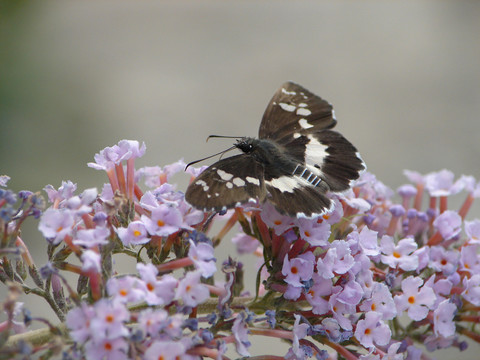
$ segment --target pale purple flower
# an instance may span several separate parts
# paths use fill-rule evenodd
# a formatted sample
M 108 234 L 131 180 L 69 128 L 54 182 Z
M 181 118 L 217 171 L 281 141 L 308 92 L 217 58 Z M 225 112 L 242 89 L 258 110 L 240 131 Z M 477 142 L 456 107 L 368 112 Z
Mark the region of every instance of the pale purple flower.
M 165 181 L 169 181 L 173 175 L 181 171 L 183 171 L 186 165 L 182 159 L 174 163 L 166 165 L 162 168 L 158 166 L 146 167 L 140 168 L 136 173 L 136 182 L 139 179 L 144 178 L 145 185 L 151 188 L 155 188 L 161 185 Z
M 125 305 L 119 302 L 115 302 L 105 299 L 101 299 L 94 304 L 95 317 L 91 319 L 90 328 L 96 341 L 102 339 L 113 339 L 128 335 L 128 330 L 124 324 L 130 319 L 130 314 Z
M 195 178 L 199 176 L 208 166 L 204 165 L 199 167 L 189 166 L 189 167 L 185 169 L 185 172 L 191 175 L 192 178 Z
M 113 192 L 112 187 L 110 183 L 106 183 L 102 188 L 102 193 L 101 191 L 100 199 L 104 202 L 113 200 L 114 195 Z
M 354 264 L 354 258 L 351 254 L 349 245 L 346 241 L 342 240 L 336 240 L 331 243 L 331 247 L 328 249 L 327 254 L 334 259 L 331 269 L 334 273 L 339 274 L 345 274 L 351 269 Z
M 90 167 L 97 170 L 102 170 L 107 171 L 112 169 L 123 160 L 123 153 L 121 149 L 120 149 L 118 145 L 114 145 L 113 147 L 107 147 L 102 150 L 98 153 L 94 155 L 95 162 L 91 162 L 87 164 L 89 168 Z
M 99 246 L 108 244 L 108 238 L 110 235 L 110 229 L 103 227 L 97 227 L 92 229 L 84 229 L 78 230 L 73 240 L 73 244 L 87 248 L 91 248 Z
M 190 246 L 188 256 L 193 262 L 197 270 L 199 270 L 204 278 L 208 278 L 212 276 L 216 271 L 216 266 L 213 246 L 208 243 L 204 242 L 200 242 L 196 244 L 194 241 L 190 240 Z
M 362 250 L 364 254 L 370 257 L 375 257 L 380 255 L 380 248 L 378 242 L 378 232 L 371 230 L 366 226 L 362 228 L 362 229 L 358 235 L 358 245 Z
M 413 238 L 409 237 L 400 240 L 397 245 L 395 245 L 392 237 L 384 235 L 381 240 L 380 244 L 382 253 L 381 257 L 381 261 L 392 268 L 398 267 L 406 271 L 416 270 L 418 264 L 418 256 L 414 253 L 418 246 Z
M 342 339 L 342 335 L 340 327 L 338 323 L 335 319 L 326 317 L 322 320 L 320 329 L 319 329 L 321 334 L 328 337 L 328 339 L 334 342 L 338 342 Z
M 383 320 L 392 320 L 397 314 L 395 303 L 393 299 L 392 295 L 389 289 L 385 284 L 376 282 L 374 285 L 372 293 L 370 298 L 365 300 L 360 306 L 360 310 L 365 311 L 363 312 L 375 311 L 381 314 Z
M 315 260 L 315 257 L 311 251 L 306 253 L 302 254 L 297 257 L 290 260 L 288 258 L 288 254 L 286 254 L 284 260 L 282 268 L 282 273 L 285 277 L 284 281 L 288 284 L 297 287 L 303 286 L 302 281 L 306 281 L 311 279 L 313 272 Z
M 47 194 L 49 200 L 52 204 L 56 201 L 60 202 L 69 198 L 73 197 L 75 192 L 77 188 L 77 185 L 69 180 L 65 181 L 62 181 L 62 184 L 57 191 L 52 185 L 45 186 L 44 190 Z
M 152 343 L 145 352 L 143 359 L 146 360 L 156 360 L 160 359 L 167 360 L 174 360 L 181 359 L 184 354 L 185 356 L 186 348 L 182 343 L 178 341 L 161 341 L 157 340 Z
M 292 220 L 290 217 L 280 214 L 270 202 L 263 203 L 261 214 L 260 215 L 262 219 L 268 227 L 273 229 L 276 235 L 280 235 L 282 234 L 293 226 Z
M 132 245 L 139 245 L 144 244 L 150 241 L 150 239 L 148 236 L 147 230 L 143 222 L 139 220 L 137 220 L 129 223 L 127 228 L 117 228 L 116 231 L 120 239 L 125 246 Z
M 79 343 L 83 343 L 89 339 L 92 334 L 90 330 L 90 323 L 92 319 L 96 316 L 95 311 L 92 306 L 87 305 L 86 303 L 82 302 L 79 307 L 74 307 L 67 313 L 66 318 L 66 325 L 70 331 L 69 336 L 75 341 Z
M 332 292 L 332 284 L 331 280 L 323 278 L 323 277 L 316 273 L 314 273 L 312 277 L 313 281 L 313 285 L 309 289 L 305 296 L 306 299 L 312 307 L 312 312 L 317 315 L 321 315 L 327 313 L 329 309 L 329 305 L 327 300 L 323 297 L 329 296 Z
M 427 286 L 423 286 L 423 279 L 417 277 L 410 276 L 403 280 L 401 286 L 403 293 L 394 297 L 394 299 L 398 312 L 407 311 L 409 317 L 415 321 L 419 321 L 423 319 L 427 316 L 429 311 L 434 305 L 436 298 L 435 294 L 432 288 Z
M 193 272 L 188 272 L 184 278 L 180 280 L 177 291 L 176 295 L 177 299 L 181 299 L 186 306 L 194 307 L 202 303 L 207 299 L 208 299 L 210 294 L 208 288 L 203 284 L 200 281 L 202 275 L 200 271 L 191 271 Z
M 418 190 L 413 185 L 409 184 L 406 184 L 401 186 L 397 189 L 397 193 L 402 197 L 402 204 L 405 209 L 409 209 L 410 207 L 409 200 L 417 194 Z
M 433 315 L 434 323 L 434 331 L 435 335 L 439 336 L 440 335 L 446 338 L 455 334 L 455 324 L 453 320 L 457 310 L 457 308 L 454 303 L 453 303 L 448 300 L 443 300 L 438 306 L 435 310 Z
M 362 213 L 366 212 L 370 210 L 372 206 L 368 201 L 362 198 L 357 198 L 355 194 L 352 189 L 350 189 L 341 194 L 341 199 L 345 201 L 346 204 L 350 207 L 357 210 Z
M 8 182 L 10 179 L 10 177 L 6 175 L 0 175 L 0 186 L 2 187 L 6 187 Z
M 341 286 L 336 286 L 333 288 L 333 292 L 329 299 L 329 306 L 332 313 L 334 319 L 336 319 L 340 326 L 345 330 L 353 330 L 352 322 L 349 316 L 356 312 L 356 306 L 347 304 L 341 302 L 337 299 L 342 290 Z
M 472 274 L 476 274 L 480 273 L 480 256 L 478 252 L 479 245 L 475 244 L 475 245 L 462 246 L 460 254 L 460 265 L 461 270 L 466 271 Z
M 460 233 L 462 224 L 462 219 L 458 213 L 450 210 L 446 210 L 435 219 L 433 223 L 434 226 L 440 233 L 445 240 L 448 240 L 456 236 Z
M 465 299 L 471 303 L 476 306 L 480 306 L 480 274 L 476 274 L 469 278 L 465 277 L 463 280 L 463 284 L 465 289 L 462 293 L 462 295 Z
M 82 270 L 86 273 L 92 272 L 95 273 L 100 273 L 102 269 L 101 266 L 101 255 L 96 252 L 96 251 L 91 250 L 87 250 L 82 253 L 81 257 L 82 263 Z
M 444 169 L 438 172 L 434 172 L 426 175 L 426 182 L 425 187 L 429 192 L 431 196 L 436 197 L 443 196 L 447 196 L 456 194 L 462 190 L 464 186 L 464 182 L 462 180 L 458 180 L 454 183 L 454 173 L 448 170 Z
M 245 357 L 249 357 L 250 353 L 246 349 L 252 345 L 248 339 L 248 330 L 246 320 L 246 316 L 245 312 L 240 312 L 237 316 L 234 321 L 232 328 L 232 334 L 234 335 L 235 341 L 236 350 L 238 354 Z
M 469 244 L 480 244 L 480 219 L 476 219 L 472 221 L 465 221 L 465 226 L 464 224 L 465 230 L 466 235 L 468 239 L 469 240 L 467 240 Z
M 436 281 L 436 275 L 434 274 L 429 278 L 425 281 L 424 285 L 432 288 L 436 296 L 436 300 L 431 308 L 436 309 L 441 302 L 447 298 L 450 298 L 451 294 L 451 290 L 454 284 L 447 278 L 440 278 Z
M 330 229 L 330 224 L 324 221 L 319 222 L 315 219 L 297 218 L 294 223 L 298 227 L 301 238 L 306 241 L 312 246 L 324 246 L 328 245 L 328 240 L 331 232 Z
M 74 214 L 69 210 L 48 208 L 43 214 L 40 221 L 38 228 L 47 239 L 50 242 L 54 245 L 58 245 L 67 235 L 71 235 L 74 222 Z
M 255 238 L 248 235 L 244 233 L 238 233 L 232 238 L 232 242 L 236 245 L 237 252 L 240 254 L 247 254 L 255 252 L 258 247 L 260 246 L 260 242 Z
M 107 282 L 107 291 L 109 295 L 113 297 L 114 300 L 124 303 L 133 302 L 138 302 L 144 300 L 146 292 L 146 290 L 142 287 L 138 278 L 131 276 L 121 276 L 123 277 L 110 278 Z
M 294 313 L 295 321 L 292 331 L 293 335 L 292 344 L 292 350 L 294 354 L 298 359 L 302 359 L 305 358 L 305 354 L 301 347 L 300 346 L 299 340 L 303 339 L 307 334 L 307 331 L 309 327 L 309 325 L 304 323 L 300 324 L 301 317 L 299 315 L 295 314 Z
M 138 324 L 139 328 L 144 334 L 153 338 L 158 338 L 160 335 L 160 331 L 168 325 L 168 320 L 169 316 L 168 312 L 163 309 L 158 309 L 148 308 L 140 312 L 138 316 Z
M 386 354 L 383 356 L 382 360 L 404 360 L 404 354 L 402 353 L 397 353 L 400 348 L 402 344 L 402 342 L 395 342 L 391 343 Z
M 334 263 L 335 265 L 336 251 L 328 251 L 322 256 L 324 257 L 319 256 L 316 263 L 318 273 L 322 277 L 326 279 L 332 279 L 335 275 L 333 269 Z
M 363 296 L 363 290 L 360 284 L 356 282 L 351 275 L 348 282 L 342 285 L 342 290 L 338 293 L 336 297 L 337 301 L 338 301 L 347 305 L 355 306 L 360 302 Z
M 128 351 L 128 344 L 126 340 L 122 338 L 114 338 L 110 339 L 106 338 L 93 338 L 85 344 L 86 359 L 91 360 L 119 360 L 128 359 L 127 353 Z
M 150 235 L 167 236 L 176 232 L 181 228 L 183 222 L 181 213 L 175 208 L 161 203 L 158 207 L 152 210 L 151 217 L 144 215 L 141 216 L 141 220 L 144 224 Z
M 142 157 L 145 153 L 146 149 L 146 145 L 143 141 L 141 146 L 138 141 L 134 140 L 124 140 L 126 139 L 119 141 L 118 146 L 120 148 L 120 152 L 122 160 L 134 159 L 137 158 Z
M 457 250 L 447 250 L 441 246 L 432 246 L 430 249 L 430 267 L 438 272 L 442 272 L 444 275 L 448 276 L 455 272 L 458 266 L 460 254 Z
M 138 263 L 137 268 L 144 285 L 145 298 L 144 299 L 147 304 L 152 305 L 167 305 L 173 301 L 175 294 L 175 289 L 178 283 L 178 282 L 172 275 L 164 275 L 159 279 L 157 278 L 158 270 L 152 263 L 146 264 Z
M 361 344 L 367 348 L 372 349 L 377 345 L 383 346 L 388 344 L 391 338 L 391 331 L 387 324 L 382 321 L 382 316 L 379 312 L 371 311 L 365 314 L 365 319 L 358 321 L 355 331 L 355 337 Z
M 418 172 L 409 170 L 405 170 L 403 171 L 404 175 L 408 178 L 408 180 L 416 184 L 423 184 L 423 186 L 426 182 L 426 177 L 422 175 Z
M 67 199 L 64 204 L 65 207 L 71 210 L 74 210 L 75 214 L 80 215 L 86 214 L 92 212 L 92 208 L 90 205 L 97 199 L 98 192 L 96 188 L 85 189 L 79 196 L 73 196 Z

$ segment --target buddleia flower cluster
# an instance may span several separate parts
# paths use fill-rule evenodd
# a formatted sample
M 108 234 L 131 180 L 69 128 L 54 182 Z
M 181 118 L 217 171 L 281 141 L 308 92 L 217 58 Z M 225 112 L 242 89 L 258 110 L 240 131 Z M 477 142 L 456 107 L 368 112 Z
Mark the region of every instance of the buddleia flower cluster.
M 252 202 L 222 213 L 205 213 L 191 207 L 172 180 L 172 175 L 184 173 L 185 163 L 181 161 L 162 167 L 135 168 L 135 161 L 145 153 L 145 146 L 137 141 L 124 140 L 99 152 L 89 167 L 106 172 L 108 181 L 102 188 L 79 191 L 72 181 L 64 181 L 59 188 L 48 185 L 45 189 L 48 206 L 39 194 L 6 190 L 8 177 L 0 177 L 0 212 L 1 240 L 0 279 L 2 283 L 4 318 L 0 324 L 0 359 L 41 357 L 71 359 L 229 359 L 241 357 L 256 359 L 428 359 L 435 350 L 451 347 L 465 350 L 467 338 L 480 343 L 480 220 L 466 220 L 473 200 L 480 195 L 480 185 L 473 177 L 463 176 L 456 180 L 451 172 L 445 170 L 425 175 L 405 170 L 409 183 L 393 191 L 367 172 L 344 194 L 330 194 L 336 206 L 332 212 L 313 219 L 288 217 L 279 213 L 268 201 L 262 204 Z M 44 239 L 49 262 L 38 267 L 27 248 L 32 239 L 23 239 L 20 227 L 28 217 L 39 219 L 38 228 Z M 22 292 L 46 300 L 57 319 L 48 319 L 31 313 L 19 299 Z M 244 289 L 243 265 L 238 261 L 239 255 L 254 257 L 258 266 L 252 293 Z M 286 343 L 285 351 L 251 346 L 266 337 Z M 235 253 L 225 259 L 218 259 L 217 245 L 232 240 Z M 458 210 L 448 207 L 449 197 L 461 193 L 466 199 Z M 204 169 L 189 167 L 185 175 L 192 181 Z M 127 256 L 135 265 L 129 273 L 119 266 Z M 44 325 L 43 329 L 32 331 L 28 328 L 33 323 Z

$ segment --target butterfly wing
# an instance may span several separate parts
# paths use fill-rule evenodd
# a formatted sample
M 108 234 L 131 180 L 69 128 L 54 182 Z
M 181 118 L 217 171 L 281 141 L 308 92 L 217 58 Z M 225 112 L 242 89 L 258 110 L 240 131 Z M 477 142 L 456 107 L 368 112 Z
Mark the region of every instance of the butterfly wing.
M 347 190 L 365 168 L 364 163 L 355 147 L 338 132 L 330 130 L 336 123 L 332 106 L 326 101 L 315 95 L 299 85 L 287 82 L 276 92 L 266 109 L 260 126 L 259 137 L 273 141 L 281 147 L 285 159 L 290 159 L 295 165 L 288 168 L 284 165 L 285 172 L 280 175 L 271 173 L 268 166 L 265 172 L 266 186 L 270 201 L 275 204 L 279 211 L 293 216 L 312 217 L 331 211 L 333 207 L 332 202 L 326 195 L 327 192 L 341 192 Z
M 223 159 L 215 163 L 202 172 L 188 187 L 185 196 L 186 200 L 196 208 L 206 211 L 215 211 L 217 212 L 238 206 L 249 201 L 259 199 L 262 203 L 266 194 L 263 173 L 263 167 L 251 157 L 242 154 Z
M 331 104 L 299 85 L 292 82 L 286 82 L 278 89 L 270 101 L 264 113 L 259 130 L 259 138 L 277 140 L 287 137 L 292 138 L 296 133 L 303 134 L 314 132 L 323 129 L 328 129 L 334 127 L 336 122 Z

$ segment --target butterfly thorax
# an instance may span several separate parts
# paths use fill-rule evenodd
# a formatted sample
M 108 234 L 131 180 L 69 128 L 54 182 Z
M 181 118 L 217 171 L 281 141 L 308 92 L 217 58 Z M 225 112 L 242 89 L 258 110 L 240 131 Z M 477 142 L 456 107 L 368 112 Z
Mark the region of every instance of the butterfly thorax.
M 286 155 L 285 151 L 280 145 L 273 141 L 266 139 L 259 139 L 246 137 L 237 142 L 235 146 L 247 155 L 253 157 L 255 161 L 263 166 L 264 172 L 265 180 L 269 180 L 280 176 L 292 173 L 297 165 L 297 162 L 291 157 Z

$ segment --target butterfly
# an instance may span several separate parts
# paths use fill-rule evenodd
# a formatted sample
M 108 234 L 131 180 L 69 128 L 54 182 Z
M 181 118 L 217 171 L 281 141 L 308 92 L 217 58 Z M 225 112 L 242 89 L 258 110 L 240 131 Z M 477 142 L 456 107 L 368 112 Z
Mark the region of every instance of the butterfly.
M 332 211 L 335 203 L 327 196 L 327 192 L 338 193 L 348 190 L 366 167 L 356 148 L 338 132 L 331 130 L 336 124 L 335 114 L 331 104 L 299 85 L 292 82 L 286 82 L 275 92 L 264 113 L 259 129 L 258 138 L 240 137 L 232 147 L 241 150 L 241 154 L 222 159 L 205 169 L 188 187 L 185 194 L 186 201 L 196 208 L 205 211 L 221 212 L 231 208 L 237 207 L 250 201 L 271 202 L 280 213 L 294 217 L 313 218 Z

